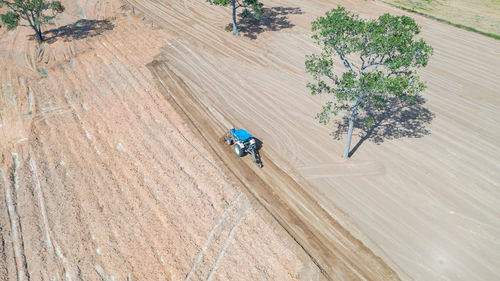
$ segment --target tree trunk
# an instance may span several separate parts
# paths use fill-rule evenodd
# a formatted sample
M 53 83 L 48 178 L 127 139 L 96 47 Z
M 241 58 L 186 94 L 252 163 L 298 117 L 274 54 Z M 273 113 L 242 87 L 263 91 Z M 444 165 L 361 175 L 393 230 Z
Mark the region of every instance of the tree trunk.
M 233 34 L 235 35 L 239 34 L 239 32 L 237 28 L 236 19 L 236 0 L 232 0 L 232 12 L 233 28 Z
M 33 29 L 34 29 L 37 36 L 39 42 L 43 42 L 44 40 L 43 35 L 41 31 L 41 27 L 39 26 L 37 27 L 33 27 Z
M 353 105 L 353 110 L 350 118 L 349 119 L 349 126 L 348 130 L 347 141 L 344 152 L 343 157 L 344 158 L 349 158 L 350 147 L 351 143 L 353 127 L 354 127 L 354 122 L 357 115 L 357 112 L 359 104 L 359 99 L 357 99 L 354 106 Z

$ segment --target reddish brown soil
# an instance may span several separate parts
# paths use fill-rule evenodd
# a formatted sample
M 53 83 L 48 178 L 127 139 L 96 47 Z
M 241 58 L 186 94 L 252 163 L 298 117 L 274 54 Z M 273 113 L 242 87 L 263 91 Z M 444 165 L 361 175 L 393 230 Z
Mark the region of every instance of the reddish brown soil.
M 100 22 L 84 22 L 85 28 L 68 28 L 70 36 L 60 36 L 39 47 L 30 37 L 30 30 L 22 29 L 12 32 L 0 31 L 1 104 L 0 227 L 0 280 L 293 280 L 321 280 L 319 269 L 296 243 L 268 214 L 248 199 L 238 182 L 228 177 L 159 91 L 146 65 L 172 35 L 155 28 L 140 15 L 116 1 L 64 1 L 67 11 L 56 24 L 62 26 L 84 17 Z

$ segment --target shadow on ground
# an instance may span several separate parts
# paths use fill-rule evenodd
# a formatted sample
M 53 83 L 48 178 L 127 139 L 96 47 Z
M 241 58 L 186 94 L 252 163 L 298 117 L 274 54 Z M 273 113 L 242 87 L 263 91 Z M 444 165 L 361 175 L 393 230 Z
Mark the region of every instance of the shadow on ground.
M 357 144 L 350 151 L 349 156 L 352 156 L 366 140 L 379 144 L 386 140 L 404 138 L 420 138 L 431 133 L 426 127 L 434 119 L 435 114 L 423 106 L 425 103 L 425 99 L 421 97 L 417 97 L 413 103 L 409 103 L 406 101 L 400 101 L 395 99 L 391 100 L 385 110 L 379 110 L 372 106 L 367 106 L 363 112 L 370 112 L 359 115 L 355 124 L 353 133 L 358 133 L 361 137 Z M 337 123 L 337 129 L 330 134 L 337 140 L 339 140 L 346 134 L 348 127 L 348 117 L 345 117 Z M 375 123 L 370 127 L 366 126 L 364 120 L 371 117 Z
M 238 23 L 238 28 L 242 35 L 252 39 L 256 39 L 258 34 L 268 31 L 278 31 L 296 26 L 289 21 L 287 16 L 291 14 L 304 14 L 300 8 L 280 7 L 272 7 L 270 8 L 264 8 L 264 12 L 260 20 L 258 20 L 252 17 L 242 18 L 240 13 L 240 19 Z M 228 24 L 228 30 L 232 30 L 232 24 Z
M 74 23 L 62 26 L 58 28 L 46 31 L 43 34 L 46 43 L 52 43 L 60 39 L 66 42 L 73 40 L 78 40 L 86 38 L 91 37 L 97 36 L 108 30 L 112 30 L 115 26 L 108 20 L 91 20 L 83 19 L 77 21 Z M 32 36 L 31 39 L 36 40 L 36 36 Z
M 260 162 L 260 168 L 262 168 L 264 167 L 260 154 L 260 150 L 261 150 L 263 146 L 263 142 L 259 139 L 255 137 L 253 137 L 256 142 L 255 156 L 254 163 L 259 164 Z

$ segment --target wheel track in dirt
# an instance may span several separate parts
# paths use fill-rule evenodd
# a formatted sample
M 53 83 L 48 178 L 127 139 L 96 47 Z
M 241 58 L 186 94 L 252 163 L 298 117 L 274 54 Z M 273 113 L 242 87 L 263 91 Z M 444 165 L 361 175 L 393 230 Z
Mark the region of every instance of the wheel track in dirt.
M 30 280 L 30 276 L 25 251 L 23 235 L 23 229 L 21 219 L 19 212 L 20 205 L 18 202 L 19 178 L 18 171 L 20 163 L 19 162 L 18 153 L 12 153 L 13 163 L 13 169 L 11 177 L 11 183 L 14 189 L 11 188 L 5 177 L 3 170 L 0 171 L 0 175 L 2 178 L 3 184 L 5 187 L 5 200 L 8 208 L 6 209 L 10 223 L 10 229 L 12 234 L 11 238 L 12 242 L 12 247 L 14 254 L 17 277 L 17 281 Z
M 36 191 L 37 196 L 40 209 L 41 223 L 42 224 L 46 239 L 46 249 L 52 256 L 57 255 L 57 257 L 61 259 L 62 263 L 62 267 L 66 280 L 71 280 L 72 275 L 69 270 L 71 268 L 66 258 L 62 253 L 61 249 L 57 240 L 51 238 L 51 231 L 46 212 L 45 203 L 44 203 L 42 187 L 37 174 L 37 170 L 36 165 L 31 157 L 29 160 L 30 170 L 32 174 L 33 181 L 35 184 L 34 190 Z
M 206 280 L 212 279 L 227 248 L 233 237 L 236 230 L 251 209 L 250 201 L 241 193 L 236 196 L 236 197 L 224 211 L 222 215 L 218 216 L 215 221 L 214 225 L 209 234 L 206 240 L 202 246 L 189 272 L 186 276 L 185 281 L 188 281 L 196 277 L 194 280 L 201 280 L 206 278 L 202 278 L 204 271 L 207 271 L 206 265 L 204 270 L 200 266 L 205 254 L 209 248 L 214 248 L 211 250 L 219 252 L 213 265 L 209 269 Z M 219 242 L 224 235 L 222 235 L 227 232 L 223 245 Z M 229 232 L 225 230 L 229 227 Z

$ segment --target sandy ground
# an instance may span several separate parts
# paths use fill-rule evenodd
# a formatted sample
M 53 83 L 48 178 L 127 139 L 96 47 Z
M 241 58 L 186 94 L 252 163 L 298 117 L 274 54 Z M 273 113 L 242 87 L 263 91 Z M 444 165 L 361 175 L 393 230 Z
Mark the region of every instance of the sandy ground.
M 168 41 L 157 61 L 166 65 L 207 109 L 211 117 L 227 128 L 234 126 L 249 129 L 264 142 L 263 153 L 298 182 L 303 181 L 313 189 L 307 190 L 334 218 L 338 207 L 347 214 L 368 238 L 358 237 L 405 278 L 420 280 L 499 280 L 500 228 L 500 168 L 499 127 L 500 99 L 498 95 L 500 60 L 500 41 L 462 30 L 411 14 L 423 26 L 422 36 L 436 49 L 429 66 L 420 73 L 429 86 L 423 94 L 425 100 L 411 108 L 401 109 L 358 146 L 352 158 L 347 161 L 340 159 L 345 140 L 333 137 L 337 125 L 321 126 L 312 118 L 320 108 L 322 100 L 308 95 L 304 84 L 311 79 L 304 71 L 304 56 L 317 51 L 310 38 L 310 21 L 341 2 L 332 1 L 264 1 L 274 16 L 266 25 L 250 29 L 240 37 L 233 37 L 223 30 L 229 20 L 229 11 L 198 1 L 174 1 L 130 0 L 131 4 L 144 12 L 161 26 L 176 35 Z M 363 16 L 376 16 L 384 12 L 403 13 L 380 2 L 348 1 L 340 3 Z M 353 143 L 355 147 L 364 134 L 358 129 Z M 400 118 L 407 120 L 403 125 L 394 125 Z
M 0 129 L 0 280 L 324 280 L 318 268 L 300 247 L 271 216 L 243 192 L 238 180 L 226 174 L 159 91 L 146 65 L 173 34 L 159 29 L 119 1 L 81 1 L 64 1 L 67 11 L 57 22 L 60 32 L 41 48 L 30 38 L 31 30 L 21 28 L 14 32 L 0 31 L 0 66 L 1 70 Z
M 232 146 L 228 146 L 221 137 L 227 133 L 227 128 L 216 119 L 227 118 L 222 112 L 212 115 L 213 109 L 205 107 L 203 103 L 194 96 L 191 89 L 168 66 L 168 62 L 161 60 L 155 60 L 150 66 L 158 82 L 158 86 L 169 100 L 183 116 L 211 152 L 225 163 L 227 170 L 238 178 L 248 192 L 293 238 L 310 257 L 328 280 L 396 280 L 406 275 L 393 264 L 389 264 L 380 257 L 384 255 L 376 245 L 362 243 L 360 239 L 362 235 L 359 230 L 345 214 L 340 209 L 331 210 L 329 214 L 314 198 L 315 190 L 303 181 L 298 181 L 287 174 L 265 153 L 261 150 L 260 157 L 265 165 L 264 170 L 257 167 L 250 157 L 240 158 L 235 155 Z

